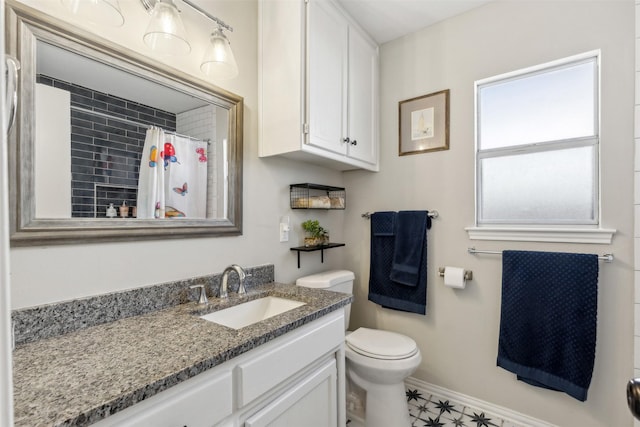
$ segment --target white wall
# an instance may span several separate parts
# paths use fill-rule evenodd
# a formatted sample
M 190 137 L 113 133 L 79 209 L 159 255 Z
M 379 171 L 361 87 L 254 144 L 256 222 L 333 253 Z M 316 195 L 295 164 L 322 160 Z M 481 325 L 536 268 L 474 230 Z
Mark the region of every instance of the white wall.
M 344 175 L 350 203 L 346 218 L 347 268 L 355 270 L 358 278 L 351 328 L 362 325 L 399 331 L 416 339 L 424 359 L 414 377 L 561 426 L 632 426 L 632 418 L 626 406 L 625 385 L 633 373 L 633 191 L 634 1 L 559 1 L 502 1 L 489 4 L 381 46 L 381 173 L 348 172 Z M 602 49 L 602 117 L 601 142 L 603 227 L 618 229 L 612 245 L 558 244 L 470 241 L 464 228 L 474 224 L 474 81 L 594 49 Z M 522 249 L 616 254 L 612 264 L 600 263 L 597 349 L 594 373 L 587 402 L 582 403 L 562 393 L 532 387 L 516 380 L 513 374 L 496 367 L 501 287 L 501 263 L 499 255 L 467 255 L 468 246 L 489 250 Z M 440 214 L 429 233 L 428 268 L 428 304 L 426 316 L 390 311 L 367 301 L 369 249 L 369 223 L 359 217 L 363 211 L 437 208 Z M 451 92 L 450 150 L 398 157 L 398 101 L 450 88 Z M 438 266 L 460 266 L 473 271 L 474 280 L 463 290 L 446 289 L 437 274 Z
M 634 239 L 635 244 L 634 248 L 635 260 L 634 264 L 635 270 L 635 276 L 634 311 L 635 315 L 634 330 L 634 378 L 640 378 L 640 91 L 640 1 L 636 0 L 635 11 L 635 44 L 636 48 L 635 59 L 635 112 L 634 116 L 635 126 L 634 130 L 635 138 L 635 149 L 634 174 L 635 178 L 634 197 L 635 226 Z M 640 427 L 640 421 L 635 419 L 634 427 Z
M 257 3 L 253 1 L 196 1 L 202 6 L 234 27 L 234 32 L 229 35 L 240 70 L 238 78 L 216 84 L 244 97 L 244 183 L 243 236 L 237 237 L 57 246 L 11 249 L 12 305 L 14 309 L 137 287 L 172 280 L 219 272 L 232 262 L 250 266 L 268 263 L 275 264 L 276 280 L 290 283 L 300 275 L 313 273 L 325 268 L 343 267 L 344 247 L 325 251 L 325 262 L 321 265 L 319 253 L 301 254 L 302 268 L 298 270 L 295 253 L 289 249 L 302 243 L 301 221 L 316 217 L 332 232 L 333 241 L 341 241 L 344 211 L 291 211 L 289 207 L 289 184 L 307 182 L 341 186 L 343 178 L 339 173 L 322 168 L 278 159 L 259 159 L 257 152 Z M 83 23 L 79 25 L 113 42 L 153 57 L 141 40 L 149 17 L 137 0 L 121 0 L 120 4 L 126 19 L 124 27 L 114 29 Z M 192 54 L 183 58 L 154 58 L 200 78 L 200 61 L 213 24 L 183 6 L 183 13 L 189 33 L 200 37 L 199 43 L 192 36 Z M 23 0 L 24 3 L 74 23 L 61 2 L 48 0 Z M 290 215 L 293 232 L 289 243 L 279 243 L 279 218 L 286 214 Z
M 36 123 L 35 140 L 35 169 L 42 172 L 37 174 L 34 184 L 37 203 L 35 207 L 35 217 L 40 218 L 70 218 L 72 209 L 71 194 L 71 147 L 70 92 L 60 89 L 41 84 L 36 84 L 36 116 L 40 118 Z

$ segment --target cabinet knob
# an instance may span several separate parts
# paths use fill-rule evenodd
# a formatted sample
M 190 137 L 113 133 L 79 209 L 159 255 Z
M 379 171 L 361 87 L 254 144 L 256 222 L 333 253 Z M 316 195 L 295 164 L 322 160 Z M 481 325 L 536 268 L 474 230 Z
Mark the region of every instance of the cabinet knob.
M 352 142 L 351 140 L 351 145 L 355 145 L 353 146 L 357 145 L 357 140 L 353 140 Z
M 344 139 L 343 137 L 343 142 L 348 144 L 349 142 L 350 144 L 350 139 L 349 137 L 345 137 Z

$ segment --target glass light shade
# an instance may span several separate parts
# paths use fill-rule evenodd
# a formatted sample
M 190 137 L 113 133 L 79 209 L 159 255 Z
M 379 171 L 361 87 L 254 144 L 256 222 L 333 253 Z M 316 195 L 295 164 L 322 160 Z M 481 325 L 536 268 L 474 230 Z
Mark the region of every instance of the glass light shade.
M 210 43 L 206 51 L 201 65 L 201 69 L 206 75 L 215 79 L 229 79 L 238 76 L 238 67 L 231 49 L 229 41 L 220 28 L 218 28 L 211 33 Z
M 145 32 L 143 39 L 145 43 L 155 52 L 162 54 L 179 55 L 186 55 L 191 51 L 191 47 L 187 39 L 187 34 L 178 10 L 171 0 L 165 1 L 161 0 L 157 0 L 151 14 L 151 20 Z
M 119 6 L 118 0 L 61 0 L 64 5 L 75 15 L 83 20 L 98 24 L 119 27 L 124 24 L 124 19 Z

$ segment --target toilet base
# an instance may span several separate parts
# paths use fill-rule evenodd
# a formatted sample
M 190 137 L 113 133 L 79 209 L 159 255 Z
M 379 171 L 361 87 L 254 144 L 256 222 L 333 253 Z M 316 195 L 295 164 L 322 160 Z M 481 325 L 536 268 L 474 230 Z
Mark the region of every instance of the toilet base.
M 364 398 L 364 424 L 368 427 L 410 427 L 411 423 L 408 405 L 406 399 L 405 385 L 403 381 L 391 384 L 374 384 L 363 378 L 352 370 L 347 369 L 348 384 L 348 388 L 359 396 Z M 351 408 L 355 415 L 362 415 L 361 411 L 355 411 Z
M 404 382 L 399 384 L 381 386 L 379 385 L 372 390 L 366 392 L 366 404 L 365 419 L 367 427 L 387 427 L 391 426 L 404 427 L 412 426 L 405 394 Z

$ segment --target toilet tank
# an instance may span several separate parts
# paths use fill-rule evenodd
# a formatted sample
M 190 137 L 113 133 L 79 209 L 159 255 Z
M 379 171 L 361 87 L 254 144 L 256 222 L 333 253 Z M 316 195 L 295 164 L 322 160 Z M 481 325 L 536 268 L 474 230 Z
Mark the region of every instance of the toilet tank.
M 352 272 L 347 270 L 332 270 L 298 278 L 295 285 L 311 288 L 325 289 L 326 290 L 345 293 L 351 295 L 353 294 L 353 283 L 356 275 Z M 347 330 L 349 323 L 351 304 L 345 306 L 345 330 Z

